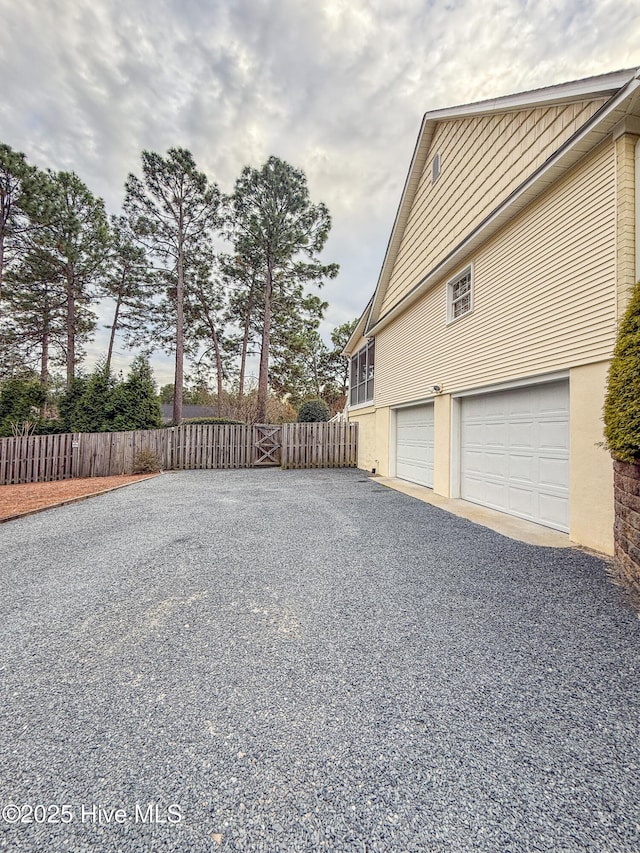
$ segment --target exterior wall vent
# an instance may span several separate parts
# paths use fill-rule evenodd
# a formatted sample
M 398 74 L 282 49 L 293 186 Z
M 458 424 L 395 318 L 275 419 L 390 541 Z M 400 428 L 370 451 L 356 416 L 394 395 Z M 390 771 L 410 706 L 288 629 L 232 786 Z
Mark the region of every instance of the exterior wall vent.
M 439 176 L 441 169 L 441 164 L 440 157 L 439 153 L 436 153 L 433 158 L 432 163 L 432 184 L 436 181 Z

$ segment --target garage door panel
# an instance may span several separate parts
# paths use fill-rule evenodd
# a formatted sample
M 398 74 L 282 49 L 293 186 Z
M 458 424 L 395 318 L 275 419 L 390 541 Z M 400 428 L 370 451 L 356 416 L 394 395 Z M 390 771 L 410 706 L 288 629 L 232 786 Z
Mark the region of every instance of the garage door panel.
M 428 464 L 433 465 L 433 456 L 430 448 L 416 444 L 405 444 L 402 455 L 398 454 L 398 463 L 412 464 L 413 463 L 421 465 Z
M 532 411 L 538 411 L 535 405 L 532 407 L 531 401 L 519 391 L 514 392 L 505 392 L 508 400 L 508 405 L 504 407 L 500 407 L 504 410 L 504 415 L 508 416 L 509 419 L 526 418 L 531 416 Z
M 544 386 L 544 396 L 538 397 L 538 409 L 541 414 L 556 412 L 565 415 L 568 405 L 568 382 L 560 382 L 558 383 L 551 383 Z
M 421 444 L 424 440 L 433 438 L 433 428 L 423 422 L 416 422 L 411 424 L 403 424 L 397 431 L 397 438 L 401 443 L 416 444 Z
M 508 489 L 508 507 L 512 514 L 527 516 L 534 516 L 536 509 L 536 496 L 530 488 L 521 488 L 511 484 Z
M 465 446 L 473 446 L 471 445 L 483 446 L 485 442 L 485 427 L 483 423 L 469 423 L 464 425 L 463 435 L 465 442 Z
M 413 407 L 398 410 L 396 414 L 396 476 L 428 487 L 433 487 L 434 442 L 433 403 L 421 406 Z
M 465 469 L 469 474 L 471 476 L 475 475 L 482 476 L 487 473 L 487 467 L 486 452 L 479 449 L 467 449 L 464 453 L 463 465 L 465 464 Z
M 567 421 L 543 420 L 540 424 L 540 428 L 539 432 L 540 438 L 539 444 L 541 449 L 555 449 L 563 451 L 568 451 L 569 447 L 569 430 Z
M 414 437 L 416 429 L 420 431 L 420 436 L 424 434 L 430 434 L 433 438 L 433 423 L 415 417 L 409 420 L 399 422 L 397 431 L 399 436 L 410 440 Z M 417 441 L 421 441 L 420 437 L 415 437 Z
M 488 451 L 484 455 L 484 472 L 490 477 L 494 476 L 505 477 L 508 475 L 508 469 L 509 463 L 508 456 L 502 451 L 497 453 Z
M 409 480 L 416 483 L 427 485 L 433 481 L 433 466 L 425 463 L 421 463 L 414 460 L 403 462 L 398 459 L 396 474 L 399 478 Z
M 533 448 L 536 444 L 536 432 L 534 424 L 531 420 L 526 421 L 511 423 L 508 429 L 504 430 L 505 438 L 505 444 L 512 448 L 519 448 L 526 449 Z
M 508 437 L 508 429 L 504 423 L 488 423 L 485 427 L 485 442 L 487 447 L 504 447 Z
M 542 492 L 539 497 L 539 513 L 541 523 L 554 527 L 568 530 L 569 524 L 569 510 L 568 501 L 563 497 Z
M 488 505 L 496 507 L 505 505 L 508 501 L 508 489 L 506 484 L 503 480 L 502 482 L 490 480 L 486 480 L 484 483 L 484 488 L 486 491 L 487 501 Z
M 461 494 L 463 498 L 563 530 L 568 530 L 569 440 L 569 382 L 563 381 L 463 398 L 461 405 Z
M 515 480 L 524 483 L 532 483 L 536 480 L 537 466 L 537 460 L 530 455 L 522 455 L 512 454 L 510 457 L 510 463 L 508 473 L 511 480 Z
M 569 464 L 567 459 L 563 459 L 546 457 L 540 457 L 539 464 L 539 482 L 541 486 L 549 486 L 557 488 L 564 488 L 569 479 Z
M 507 499 L 507 488 L 505 484 L 500 482 L 492 481 L 477 477 L 470 477 L 468 484 L 468 496 L 466 499 L 487 505 L 502 506 Z

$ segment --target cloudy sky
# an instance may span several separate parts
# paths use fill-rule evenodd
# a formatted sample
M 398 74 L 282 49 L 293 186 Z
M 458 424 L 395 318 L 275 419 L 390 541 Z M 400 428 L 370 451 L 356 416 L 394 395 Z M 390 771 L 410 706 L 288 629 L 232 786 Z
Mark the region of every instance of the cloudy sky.
M 120 210 L 126 174 L 140 171 L 140 151 L 145 148 L 164 153 L 171 145 L 190 148 L 200 169 L 228 193 L 244 164 L 259 166 L 273 153 L 307 172 L 312 200 L 327 203 L 334 223 L 323 259 L 341 264 L 340 276 L 323 290 L 330 307 L 323 333 L 360 313 L 374 288 L 422 117 L 426 111 L 640 65 L 640 4 L 633 0 L 223 0 L 0 0 L 0 140 L 25 153 L 30 161 L 44 168 L 75 170 L 112 213 Z M 169 360 L 158 357 L 153 364 L 160 382 L 171 381 Z

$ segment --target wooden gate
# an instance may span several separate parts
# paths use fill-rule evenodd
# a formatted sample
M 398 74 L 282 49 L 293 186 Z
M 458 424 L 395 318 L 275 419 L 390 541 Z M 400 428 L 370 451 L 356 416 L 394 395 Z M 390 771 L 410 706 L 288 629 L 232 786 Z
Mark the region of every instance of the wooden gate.
M 253 427 L 253 447 L 252 466 L 256 467 L 271 466 L 277 466 L 281 464 L 281 447 L 282 443 L 281 436 L 282 431 L 280 425 L 273 425 L 255 424 Z
M 110 433 L 88 433 L 0 438 L 0 485 L 51 481 L 77 477 L 109 476 L 127 474 L 132 472 L 137 455 L 144 450 L 156 454 L 163 470 L 202 469 L 230 469 L 277 466 L 287 469 L 338 467 L 357 467 L 357 424 L 330 422 L 326 423 L 288 423 L 281 425 L 187 425 L 164 429 Z

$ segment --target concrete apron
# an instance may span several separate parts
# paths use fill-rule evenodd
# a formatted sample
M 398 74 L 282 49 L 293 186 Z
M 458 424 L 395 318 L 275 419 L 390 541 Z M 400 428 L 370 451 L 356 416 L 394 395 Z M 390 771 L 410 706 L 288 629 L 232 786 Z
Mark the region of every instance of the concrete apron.
M 561 548 L 580 547 L 572 542 L 567 534 L 494 510 L 459 499 L 450 499 L 436 494 L 430 489 L 398 478 L 374 476 L 373 481 L 435 506 L 473 522 L 487 527 L 509 538 L 529 544 L 547 547 Z

